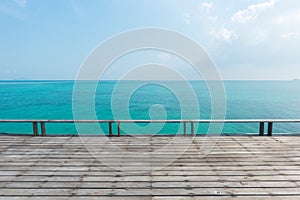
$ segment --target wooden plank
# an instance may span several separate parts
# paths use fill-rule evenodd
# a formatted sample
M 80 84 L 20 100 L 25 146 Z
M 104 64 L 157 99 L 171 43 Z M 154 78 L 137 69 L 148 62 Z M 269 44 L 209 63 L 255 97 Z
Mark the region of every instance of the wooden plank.
M 144 153 L 159 150 L 173 141 L 174 137 L 140 137 L 136 138 L 124 137 L 120 138 L 116 137 L 109 138 L 119 147 L 120 151 L 141 153 L 136 156 L 126 155 L 114 150 L 102 149 L 103 159 L 109 162 L 109 166 L 94 159 L 81 142 L 80 138 L 66 137 L 20 137 L 0 136 L 0 145 L 4 144 L 0 154 L 0 195 L 0 199 L 73 199 L 163 199 L 228 199 L 234 197 L 240 199 L 300 199 L 300 148 L 299 137 L 291 136 L 262 137 L 244 136 L 221 136 L 213 149 L 205 158 L 199 158 L 199 149 L 206 138 L 201 137 L 195 137 L 191 145 L 189 138 L 183 136 L 171 151 L 145 158 Z M 156 171 L 145 172 L 144 169 L 151 167 L 159 166 L 171 157 L 186 149 L 180 157 L 172 162 Z M 106 138 L 85 138 L 84 140 L 95 148 L 105 147 Z M 125 169 L 128 171 L 115 171 L 115 167 L 119 169 Z M 214 141 L 212 137 L 207 141 Z

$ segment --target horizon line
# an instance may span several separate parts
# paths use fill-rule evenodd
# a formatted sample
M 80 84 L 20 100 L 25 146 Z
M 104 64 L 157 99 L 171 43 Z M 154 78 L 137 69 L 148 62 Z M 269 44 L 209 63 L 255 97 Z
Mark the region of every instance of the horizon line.
M 106 79 L 96 80 L 86 79 L 82 80 L 70 79 L 0 79 L 0 81 L 20 81 L 18 82 L 27 81 L 300 81 L 300 79 L 295 78 L 293 79 L 224 79 L 220 80 L 212 79 L 208 80 L 200 79 L 189 79 L 185 80 L 167 79 L 168 80 L 162 79 L 127 79 L 123 80 L 113 79 Z

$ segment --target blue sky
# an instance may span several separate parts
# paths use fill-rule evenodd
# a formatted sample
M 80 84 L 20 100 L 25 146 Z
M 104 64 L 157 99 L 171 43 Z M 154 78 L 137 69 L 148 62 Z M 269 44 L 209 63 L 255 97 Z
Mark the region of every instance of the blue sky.
M 294 0 L 246 0 L 242 1 L 230 0 L 226 1 L 220 0 L 209 1 L 195 0 L 184 1 L 179 0 L 89 0 L 0 0 L 0 56 L 0 79 L 75 79 L 80 66 L 84 60 L 97 45 L 113 35 L 129 30 L 144 27 L 160 27 L 178 31 L 190 37 L 202 46 L 215 63 L 224 79 L 285 80 L 300 78 L 300 1 Z M 169 60 L 170 56 L 162 52 L 158 52 L 156 63 L 160 59 Z

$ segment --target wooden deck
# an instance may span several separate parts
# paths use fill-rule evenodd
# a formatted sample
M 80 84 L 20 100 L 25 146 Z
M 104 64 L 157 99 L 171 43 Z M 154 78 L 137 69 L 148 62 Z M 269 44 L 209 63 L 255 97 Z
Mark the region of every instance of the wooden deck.
M 178 138 L 183 142 L 176 143 L 176 148 L 171 151 L 146 159 L 142 157 L 145 153 L 159 149 L 172 141 L 174 137 L 113 137 L 108 139 L 119 147 L 120 154 L 111 154 L 102 149 L 103 163 L 91 156 L 78 137 L 41 137 L 19 136 L 0 136 L 0 199 L 149 199 L 207 199 L 211 200 L 224 199 L 300 199 L 300 137 L 294 136 L 261 137 L 257 136 L 222 136 L 211 153 L 203 159 L 198 156 L 204 137 L 196 137 L 190 146 L 185 137 Z M 179 158 L 169 165 L 154 171 L 148 171 L 144 169 L 152 169 L 162 164 L 186 147 L 190 147 Z M 84 138 L 89 145 L 101 149 L 106 141 L 105 137 Z M 140 157 L 124 156 L 124 152 L 140 153 Z

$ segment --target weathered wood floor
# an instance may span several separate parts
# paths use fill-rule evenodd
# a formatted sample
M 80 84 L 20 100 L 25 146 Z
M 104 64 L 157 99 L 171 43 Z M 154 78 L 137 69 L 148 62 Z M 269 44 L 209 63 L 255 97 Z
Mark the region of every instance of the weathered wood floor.
M 150 199 L 207 199 L 211 200 L 224 199 L 300 199 L 300 137 L 294 136 L 261 137 L 257 136 L 222 136 L 210 154 L 203 158 L 199 157 L 199 150 L 204 139 L 203 137 L 198 137 L 189 145 L 190 140 L 185 137 L 179 138 L 181 142 L 171 145 L 171 150 L 163 151 L 158 155 L 145 156 L 149 152 L 161 149 L 168 143 L 173 140 L 173 137 L 115 137 L 108 139 L 120 149 L 108 148 L 102 145 L 107 142 L 105 137 L 84 138 L 84 140 L 101 154 L 101 162 L 89 154 L 79 137 L 50 137 L 0 136 L 0 199 Z M 171 162 L 174 155 L 178 155 L 185 147 L 189 147 L 182 156 L 168 166 L 164 166 L 166 160 Z M 158 169 L 152 172 L 147 169 Z

